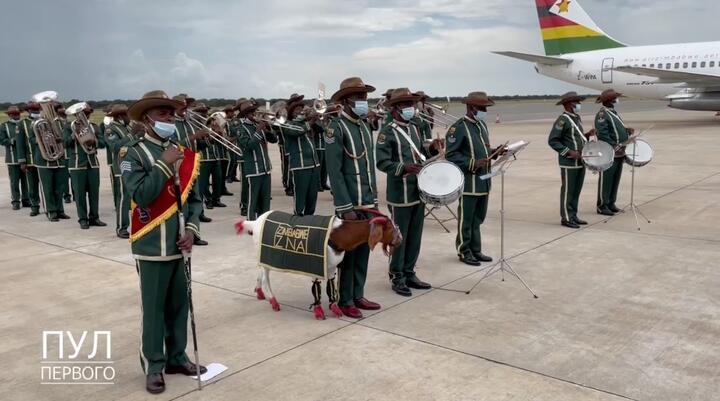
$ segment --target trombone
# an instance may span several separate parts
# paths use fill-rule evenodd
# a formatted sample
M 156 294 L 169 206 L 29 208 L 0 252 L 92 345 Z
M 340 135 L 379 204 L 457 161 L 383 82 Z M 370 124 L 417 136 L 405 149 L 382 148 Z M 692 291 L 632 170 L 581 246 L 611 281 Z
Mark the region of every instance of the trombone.
M 266 110 L 257 110 L 255 113 L 257 119 L 263 121 L 280 128 L 298 131 L 305 131 L 305 128 L 297 126 L 291 124 L 287 124 L 288 115 L 285 101 L 278 101 L 269 106 L 269 102 L 266 103 Z
M 225 112 L 218 112 L 212 113 L 207 119 L 198 113 L 188 109 L 186 112 L 186 120 L 197 130 L 204 130 L 208 132 L 210 137 L 241 158 L 243 155 L 242 151 L 238 146 L 225 136 L 227 133 L 225 128 L 227 123 Z

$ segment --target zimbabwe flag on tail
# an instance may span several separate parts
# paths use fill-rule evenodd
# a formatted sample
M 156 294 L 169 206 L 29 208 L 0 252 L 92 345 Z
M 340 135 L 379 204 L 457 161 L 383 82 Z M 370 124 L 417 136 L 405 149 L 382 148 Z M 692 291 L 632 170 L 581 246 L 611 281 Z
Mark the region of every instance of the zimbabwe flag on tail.
M 577 0 L 535 0 L 537 8 L 542 36 L 546 55 L 553 56 L 587 51 L 623 47 L 627 46 L 612 38 L 600 29 L 582 8 Z

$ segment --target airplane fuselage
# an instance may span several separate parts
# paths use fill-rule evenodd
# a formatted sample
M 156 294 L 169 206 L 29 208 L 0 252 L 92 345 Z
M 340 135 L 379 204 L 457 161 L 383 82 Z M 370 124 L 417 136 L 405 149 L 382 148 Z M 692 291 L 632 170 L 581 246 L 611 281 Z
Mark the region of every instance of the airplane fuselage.
M 632 97 L 670 101 L 670 106 L 683 109 L 720 111 L 720 88 L 689 89 L 676 83 L 660 83 L 657 78 L 621 72 L 613 69 L 620 66 L 658 68 L 661 64 L 663 70 L 720 76 L 720 42 L 704 42 L 697 43 L 625 47 L 570 54 L 566 57 L 573 59 L 571 64 L 565 65 L 554 65 L 536 64 L 536 70 L 543 75 L 574 84 L 600 91 L 612 88 Z

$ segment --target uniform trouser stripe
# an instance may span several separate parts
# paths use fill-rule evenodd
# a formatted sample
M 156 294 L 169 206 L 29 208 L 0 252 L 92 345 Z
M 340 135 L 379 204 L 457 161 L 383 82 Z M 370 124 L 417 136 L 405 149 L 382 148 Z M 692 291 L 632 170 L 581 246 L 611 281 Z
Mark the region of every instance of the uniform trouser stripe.
M 416 264 L 420 253 L 424 219 L 425 204 L 420 203 L 412 206 L 402 207 L 390 206 L 391 215 L 393 220 L 401 232 L 403 237 L 403 241 L 400 246 L 395 249 L 391 258 L 389 267 L 390 275 L 390 279 L 394 282 L 405 282 L 406 279 L 414 275 Z
M 99 169 L 88 168 L 81 170 L 70 170 L 71 181 L 75 198 L 76 207 L 79 221 L 88 221 L 88 216 L 91 220 L 99 218 L 99 212 L 98 208 L 99 200 Z
M 624 160 L 623 158 L 615 158 L 612 166 L 603 172 L 600 173 L 600 179 L 598 185 L 598 196 L 597 205 L 598 209 L 608 208 L 611 206 L 616 206 L 617 196 L 623 168 Z
M 570 221 L 571 217 L 568 211 L 568 193 L 569 189 L 568 180 L 568 175 L 565 169 L 561 169 L 562 186 L 561 191 L 561 218 L 565 221 Z

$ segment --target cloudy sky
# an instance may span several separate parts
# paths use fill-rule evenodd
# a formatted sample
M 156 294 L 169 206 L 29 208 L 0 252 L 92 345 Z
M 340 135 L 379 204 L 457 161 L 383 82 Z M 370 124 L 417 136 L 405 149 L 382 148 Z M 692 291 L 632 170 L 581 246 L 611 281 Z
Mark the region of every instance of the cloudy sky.
M 573 87 L 535 74 L 532 65 L 488 53 L 492 50 L 515 50 L 543 54 L 534 0 L 216 0 L 212 1 L 160 0 L 39 0 L 5 2 L 0 13 L 0 25 L 4 29 L 0 70 L 0 101 L 25 101 L 35 92 L 48 89 L 57 90 L 63 99 L 132 99 L 151 89 L 164 89 L 172 95 L 183 91 L 199 97 L 284 97 L 295 91 L 315 98 L 320 80 L 327 85 L 328 98 L 343 78 L 356 75 L 381 89 L 404 86 L 434 95 L 460 95 L 479 88 L 498 95 L 559 93 Z M 607 33 L 624 42 L 635 45 L 720 40 L 717 24 L 718 6 L 716 0 L 580 0 L 584 8 Z

